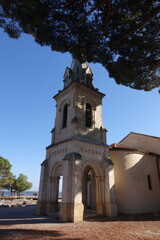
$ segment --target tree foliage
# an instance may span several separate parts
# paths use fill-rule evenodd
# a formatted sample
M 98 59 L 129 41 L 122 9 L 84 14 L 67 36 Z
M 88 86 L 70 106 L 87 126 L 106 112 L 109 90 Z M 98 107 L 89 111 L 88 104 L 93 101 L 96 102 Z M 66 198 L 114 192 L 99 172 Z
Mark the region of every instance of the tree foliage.
M 19 174 L 19 176 L 18 178 L 10 171 L 12 166 L 8 160 L 0 156 L 0 189 L 4 189 L 11 190 L 11 194 L 13 190 L 17 192 L 18 195 L 22 192 L 31 188 L 32 188 L 32 183 L 31 183 L 27 181 L 27 176 L 26 176 L 23 174 Z
M 16 179 L 16 178 L 15 174 L 14 176 L 12 172 L 8 178 L 7 182 L 4 184 L 3 185 L 3 189 L 7 189 L 7 190 L 11 191 L 11 196 L 13 191 L 13 189 L 14 191 L 13 186 Z
M 4 186 L 8 184 L 9 185 L 11 181 L 12 177 L 12 173 L 10 171 L 12 166 L 8 160 L 0 156 L 0 188 L 4 188 Z
M 84 60 L 101 63 L 108 71 L 110 76 L 114 78 L 118 84 L 122 84 L 137 89 L 143 89 L 147 91 L 160 86 L 160 48 L 159 27 L 160 5 L 159 1 L 155 0 L 83 0 L 34 0 L 30 1 L 26 0 L 0 0 L 0 26 L 8 33 L 10 37 L 18 38 L 23 33 L 28 33 L 33 35 L 37 43 L 43 46 L 48 45 L 53 50 L 63 52 L 70 52 L 76 58 L 83 62 Z
M 13 188 L 12 186 L 13 190 L 14 190 L 16 191 L 18 195 L 22 192 L 27 190 L 31 188 L 32 188 L 32 183 L 28 182 L 27 180 L 27 176 L 26 176 L 23 174 L 19 174 L 19 177 L 16 179 L 15 180 L 13 184 Z

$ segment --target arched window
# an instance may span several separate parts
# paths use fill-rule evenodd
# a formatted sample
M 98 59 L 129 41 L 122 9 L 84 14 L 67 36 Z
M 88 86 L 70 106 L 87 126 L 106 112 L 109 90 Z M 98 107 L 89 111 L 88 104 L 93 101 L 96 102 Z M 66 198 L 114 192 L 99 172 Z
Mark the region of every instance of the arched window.
M 88 127 L 92 127 L 92 108 L 90 104 L 88 103 L 86 103 L 86 126 Z
M 68 105 L 66 104 L 63 109 L 63 115 L 62 128 L 68 127 L 67 126 L 67 121 L 68 109 Z

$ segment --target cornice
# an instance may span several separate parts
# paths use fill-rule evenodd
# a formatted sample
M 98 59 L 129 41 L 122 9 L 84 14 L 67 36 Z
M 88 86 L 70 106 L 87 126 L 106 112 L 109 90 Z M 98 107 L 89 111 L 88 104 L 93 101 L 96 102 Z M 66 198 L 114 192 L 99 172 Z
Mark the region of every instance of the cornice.
M 59 100 L 57 99 L 61 98 L 66 95 L 73 90 L 76 89 L 84 91 L 84 92 L 92 95 L 93 97 L 102 98 L 106 95 L 104 94 L 100 92 L 99 92 L 97 88 L 94 88 L 87 86 L 86 85 L 75 81 L 76 82 L 74 82 L 69 85 L 64 89 L 59 91 L 53 98 L 56 100 Z
M 50 145 L 45 148 L 48 149 L 54 148 L 62 144 L 69 143 L 67 142 L 74 141 L 78 141 L 86 143 L 97 146 L 102 147 L 108 148 L 108 146 L 109 145 L 98 142 L 93 141 L 89 139 L 86 139 L 73 136 L 73 137 L 67 139 L 60 142 L 55 143 Z

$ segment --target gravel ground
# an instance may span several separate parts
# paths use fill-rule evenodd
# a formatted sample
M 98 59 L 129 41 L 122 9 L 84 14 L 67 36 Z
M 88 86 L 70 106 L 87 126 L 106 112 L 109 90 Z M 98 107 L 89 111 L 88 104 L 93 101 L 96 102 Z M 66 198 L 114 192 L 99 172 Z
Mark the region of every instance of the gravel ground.
M 145 240 L 160 240 L 160 216 L 147 215 L 133 216 L 120 216 L 115 218 L 99 217 L 95 217 L 89 218 L 79 223 L 62 223 L 58 221 L 59 220 L 54 218 L 43 216 L 35 216 L 35 206 L 27 206 L 25 207 L 0 207 L 0 239 L 5 240 L 27 240 L 32 239 L 44 240 L 48 239 L 61 240 L 72 240 L 70 239 L 79 240 Z

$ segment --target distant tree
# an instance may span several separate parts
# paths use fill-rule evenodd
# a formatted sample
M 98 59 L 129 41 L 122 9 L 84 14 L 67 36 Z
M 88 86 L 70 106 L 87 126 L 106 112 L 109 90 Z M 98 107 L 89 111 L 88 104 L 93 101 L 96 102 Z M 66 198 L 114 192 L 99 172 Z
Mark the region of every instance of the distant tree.
M 43 46 L 48 45 L 53 50 L 63 52 L 70 52 L 73 56 L 81 61 L 96 62 L 100 63 L 108 70 L 110 77 L 114 78 L 118 84 L 122 84 L 135 89 L 142 89 L 147 91 L 160 86 L 160 40 L 159 35 L 160 17 L 160 2 L 157 0 L 78 0 L 35 0 L 30 1 L 26 0 L 0 0 L 0 26 L 4 31 L 8 33 L 10 37 L 17 38 L 23 33 L 28 33 L 35 37 L 36 42 Z
M 1 189 L 6 187 L 4 186 L 6 185 L 10 185 L 12 180 L 12 175 L 11 170 L 10 172 L 12 166 L 8 160 L 0 156 L 0 187 Z
M 11 193 L 12 196 L 13 189 L 14 191 L 13 186 L 16 179 L 16 178 L 15 174 L 14 176 L 12 172 L 8 178 L 8 180 L 3 186 L 3 188 L 9 190 Z
M 26 176 L 23 174 L 19 174 L 19 176 L 16 180 L 15 178 L 12 188 L 13 186 L 13 191 L 14 189 L 17 193 L 17 195 L 20 195 L 20 193 L 29 189 L 32 188 L 32 183 L 28 182 L 27 180 L 27 176 Z

